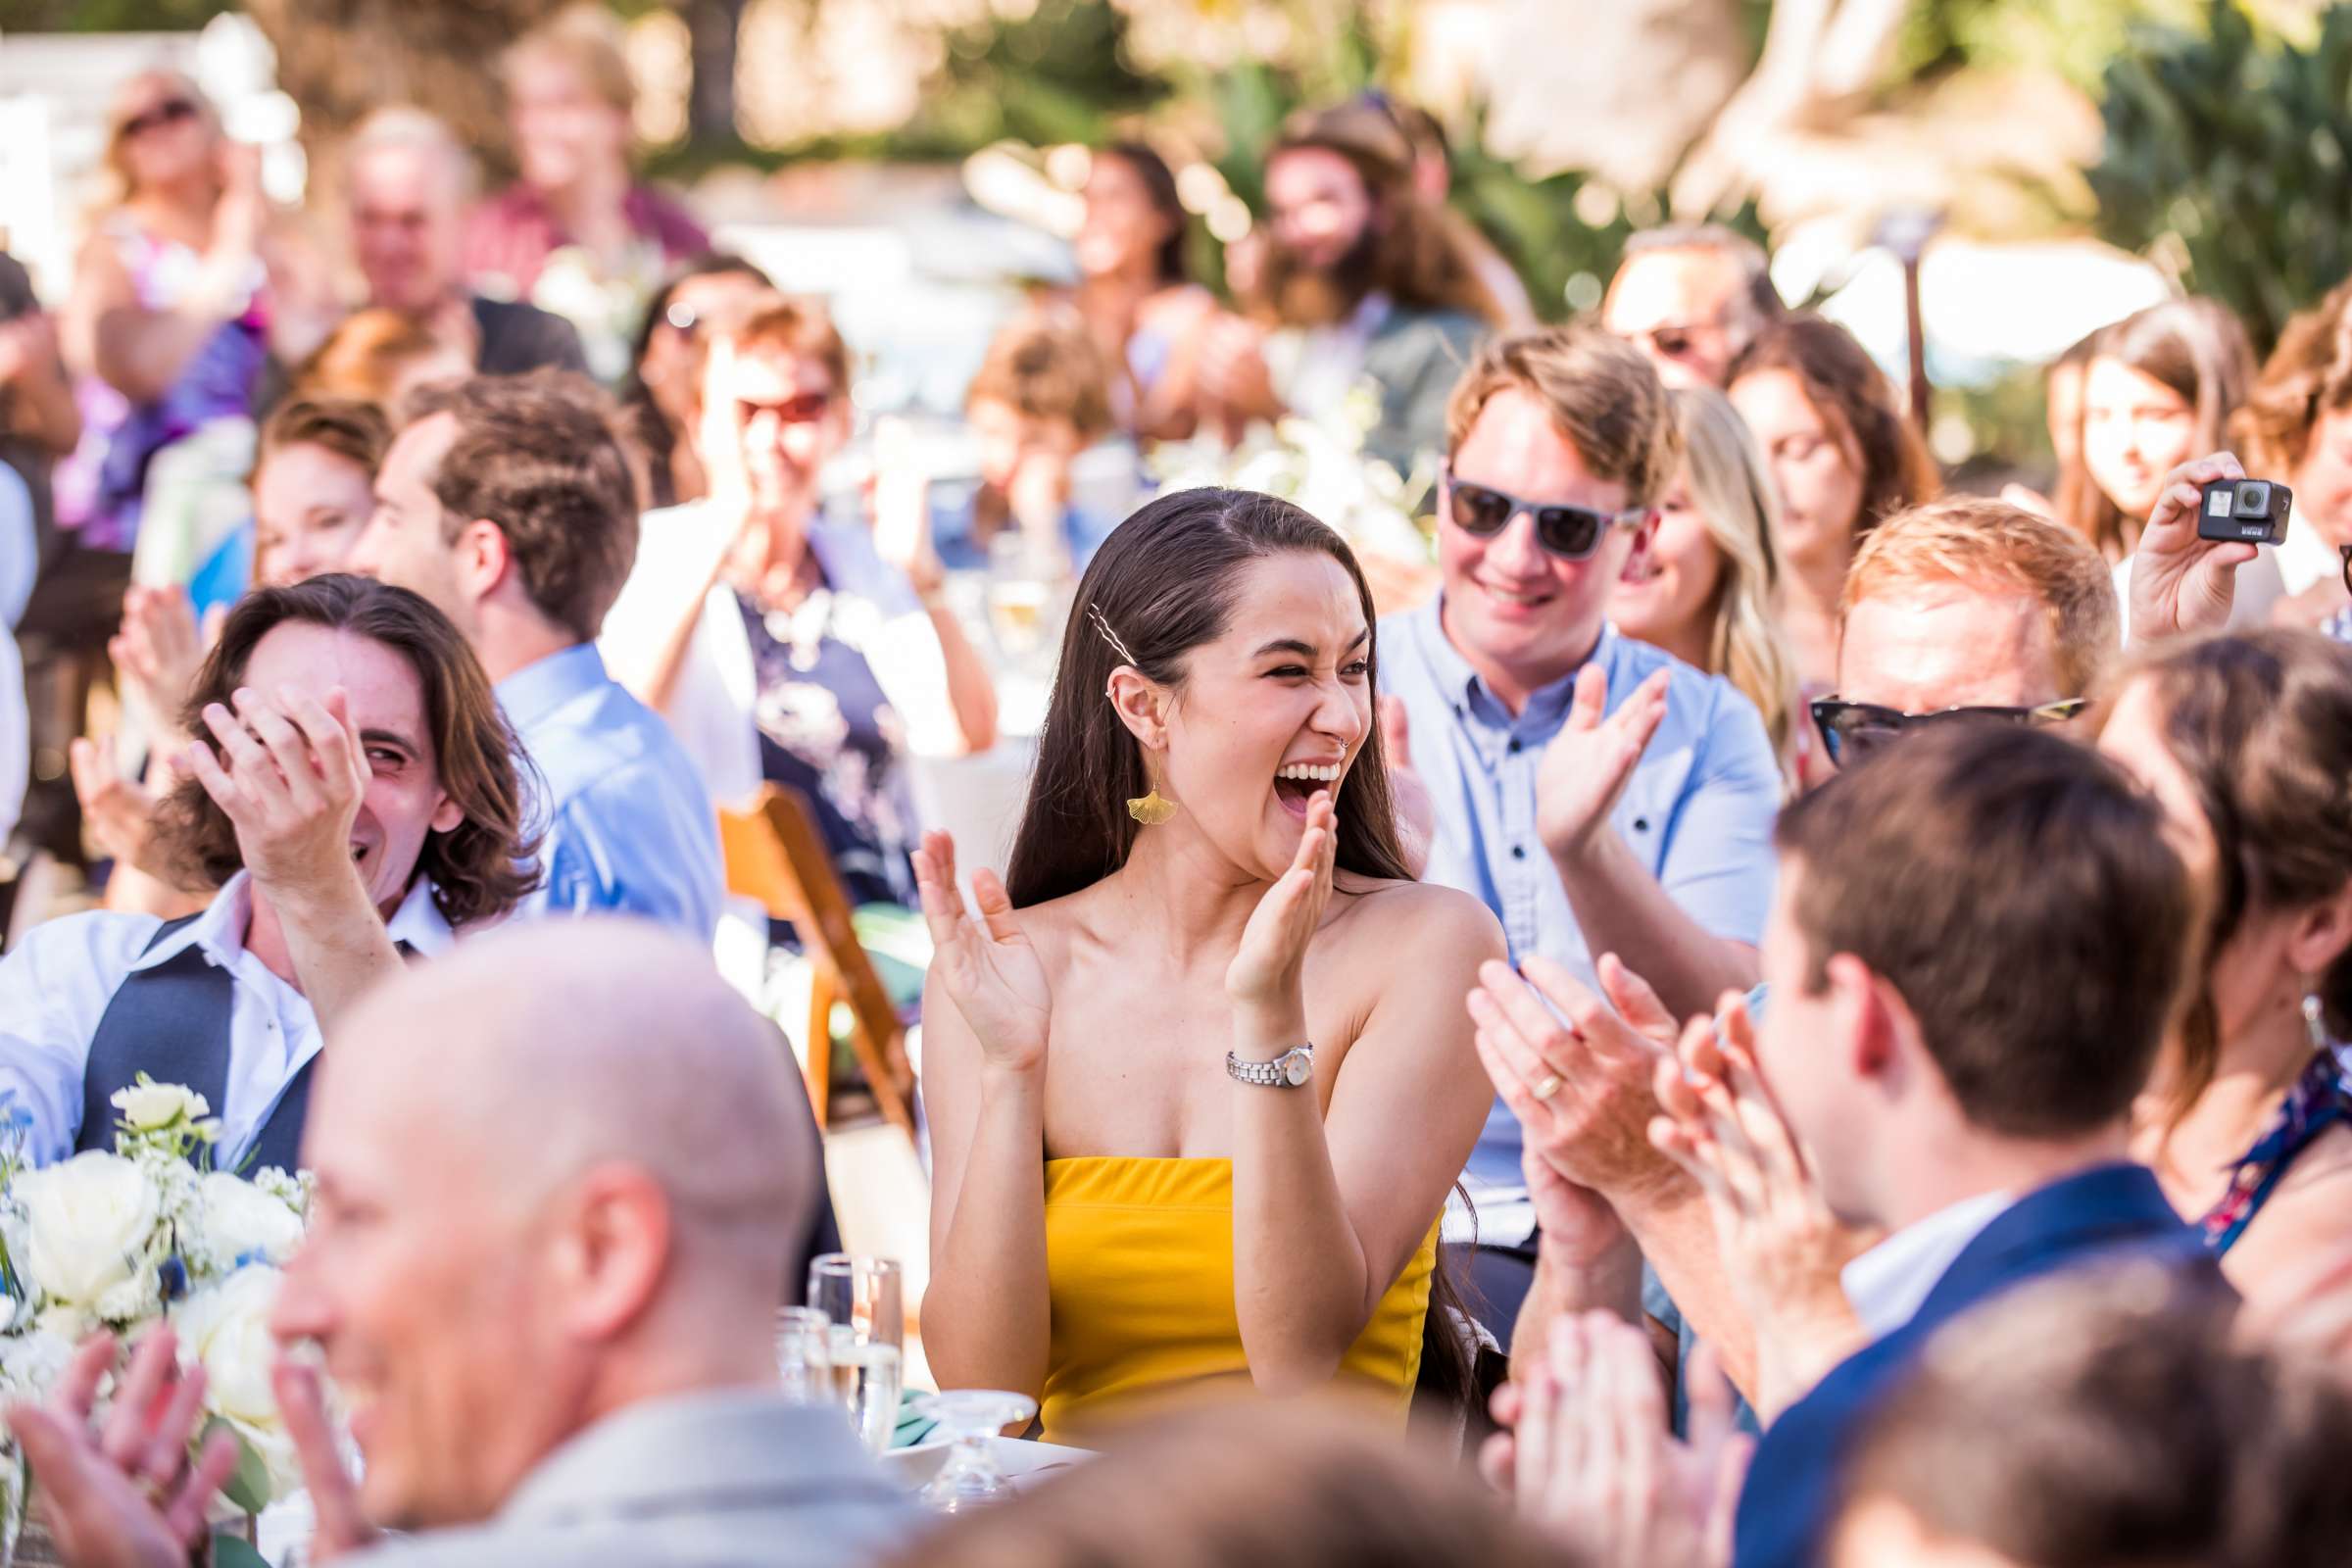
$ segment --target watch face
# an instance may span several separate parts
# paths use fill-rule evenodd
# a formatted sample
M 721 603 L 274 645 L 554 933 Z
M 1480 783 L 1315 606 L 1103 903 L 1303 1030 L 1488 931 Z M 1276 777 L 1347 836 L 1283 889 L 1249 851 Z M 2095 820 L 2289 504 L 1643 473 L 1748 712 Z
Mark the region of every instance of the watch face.
M 1296 1054 L 1289 1056 L 1282 1064 L 1281 1069 L 1288 1083 L 1293 1087 L 1299 1087 L 1307 1082 L 1311 1069 L 1310 1059 L 1303 1054 Z

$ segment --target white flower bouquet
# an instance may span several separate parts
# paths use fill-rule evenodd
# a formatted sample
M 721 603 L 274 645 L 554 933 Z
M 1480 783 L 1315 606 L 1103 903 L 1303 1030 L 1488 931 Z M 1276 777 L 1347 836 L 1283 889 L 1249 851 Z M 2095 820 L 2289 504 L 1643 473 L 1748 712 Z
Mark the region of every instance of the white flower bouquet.
M 206 1418 L 198 1443 L 224 1428 L 239 1445 L 239 1462 L 222 1499 L 247 1516 L 300 1488 L 299 1470 L 271 1393 L 269 1316 L 282 1266 L 302 1241 L 310 1200 L 306 1178 L 270 1167 L 246 1177 L 212 1168 L 211 1152 L 220 1131 L 204 1098 L 180 1086 L 155 1083 L 144 1076 L 112 1099 L 120 1113 L 114 1153 L 90 1151 L 42 1169 L 25 1166 L 22 1142 L 30 1117 L 8 1095 L 0 1100 L 0 1401 L 44 1399 L 82 1337 L 104 1328 L 129 1343 L 160 1321 L 175 1328 L 182 1364 L 206 1368 Z M 0 1452 L 0 1527 L 11 1549 L 24 1521 L 29 1485 L 21 1457 L 10 1443 Z M 243 1542 L 224 1536 L 216 1562 L 260 1560 Z

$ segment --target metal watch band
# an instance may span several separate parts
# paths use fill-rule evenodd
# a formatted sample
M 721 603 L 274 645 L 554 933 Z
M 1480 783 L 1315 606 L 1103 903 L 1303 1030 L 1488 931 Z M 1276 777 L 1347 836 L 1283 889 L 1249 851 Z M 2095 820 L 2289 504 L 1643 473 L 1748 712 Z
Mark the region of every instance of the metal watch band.
M 1239 1082 L 1263 1087 L 1289 1089 L 1302 1086 L 1311 1078 L 1313 1050 L 1311 1043 L 1296 1047 L 1267 1061 L 1245 1061 L 1229 1051 L 1227 1057 L 1227 1068 L 1230 1077 Z

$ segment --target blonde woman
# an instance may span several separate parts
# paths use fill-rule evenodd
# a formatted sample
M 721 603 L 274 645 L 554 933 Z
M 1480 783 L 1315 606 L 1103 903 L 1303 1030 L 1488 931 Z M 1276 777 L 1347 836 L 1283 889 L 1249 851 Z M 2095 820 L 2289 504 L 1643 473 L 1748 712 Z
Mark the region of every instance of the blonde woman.
M 1728 398 L 1711 388 L 1676 388 L 1669 393 L 1683 439 L 1685 462 L 1660 506 L 1660 523 L 1650 551 L 1637 556 L 1611 594 L 1610 617 L 1623 634 L 1653 645 L 1704 672 L 1723 675 L 1755 704 L 1785 768 L 1791 771 L 1804 729 L 1796 717 L 1796 667 L 1777 615 L 1782 567 L 1775 541 L 1780 504 L 1763 454 Z

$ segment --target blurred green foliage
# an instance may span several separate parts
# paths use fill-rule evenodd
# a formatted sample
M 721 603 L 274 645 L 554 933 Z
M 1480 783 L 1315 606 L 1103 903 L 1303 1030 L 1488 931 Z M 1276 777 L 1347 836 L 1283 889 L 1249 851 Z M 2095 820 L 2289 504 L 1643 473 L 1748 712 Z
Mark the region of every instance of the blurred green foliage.
M 2185 27 L 2196 24 L 2202 9 L 2198 0 L 1920 0 L 1905 16 L 1889 76 L 1896 81 L 1959 67 L 2053 71 L 2086 91 L 2097 88 L 2109 61 L 2125 49 L 2132 25 L 2144 23 Z
M 2107 138 L 2103 161 L 2089 172 L 2101 237 L 2126 248 L 2153 255 L 2179 271 L 2184 287 L 2225 301 L 2240 314 L 2260 350 L 2274 342 L 2286 317 L 2352 272 L 2352 7 L 2330 7 L 2307 47 L 2263 32 L 2228 0 L 2209 0 L 2201 27 L 2140 27 L 2105 71 L 2103 99 Z
M 232 0 L 0 0 L 0 33 L 15 31 L 118 32 L 122 31 L 174 31 L 200 28 L 214 17 L 236 8 Z

